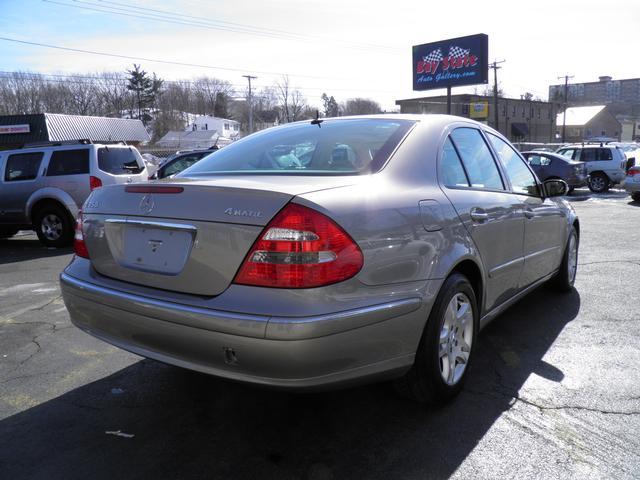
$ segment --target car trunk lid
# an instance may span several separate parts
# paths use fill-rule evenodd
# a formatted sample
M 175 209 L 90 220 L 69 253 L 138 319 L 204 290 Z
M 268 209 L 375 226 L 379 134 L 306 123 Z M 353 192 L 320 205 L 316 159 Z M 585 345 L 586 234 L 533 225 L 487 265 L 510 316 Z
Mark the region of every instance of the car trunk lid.
M 100 274 L 120 280 L 167 290 L 213 297 L 223 292 L 232 281 L 244 258 L 263 228 L 296 194 L 314 188 L 304 182 L 278 181 L 265 179 L 260 187 L 254 179 L 228 179 L 209 181 L 188 180 L 129 185 L 115 185 L 94 190 L 83 206 L 83 227 L 86 245 L 94 268 Z M 315 189 L 344 185 L 348 180 L 338 181 L 334 179 L 316 184 Z

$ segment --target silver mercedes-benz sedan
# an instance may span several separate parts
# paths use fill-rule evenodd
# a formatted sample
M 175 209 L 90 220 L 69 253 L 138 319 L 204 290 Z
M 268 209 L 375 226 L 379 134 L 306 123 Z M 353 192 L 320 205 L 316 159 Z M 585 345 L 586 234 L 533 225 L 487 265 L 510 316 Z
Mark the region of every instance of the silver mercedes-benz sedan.
M 528 164 L 503 136 L 485 125 L 462 118 L 440 115 L 384 115 L 313 120 L 295 123 L 253 134 L 208 156 L 173 179 L 145 184 L 115 185 L 94 190 L 85 203 L 76 230 L 74 259 L 61 275 L 62 292 L 73 323 L 86 332 L 123 349 L 167 363 L 231 379 L 277 387 L 304 389 L 344 386 L 366 381 L 394 378 L 400 390 L 419 401 L 441 402 L 451 399 L 461 388 L 477 342 L 478 331 L 513 302 L 548 280 L 561 289 L 572 289 L 578 258 L 579 222 L 571 206 L 559 197 L 568 191 L 561 179 L 540 183 Z

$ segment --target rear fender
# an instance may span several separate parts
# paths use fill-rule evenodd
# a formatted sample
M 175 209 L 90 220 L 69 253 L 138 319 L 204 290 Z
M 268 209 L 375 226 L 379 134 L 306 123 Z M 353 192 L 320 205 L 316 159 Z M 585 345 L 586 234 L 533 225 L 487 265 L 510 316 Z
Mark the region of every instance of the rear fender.
M 33 208 L 40 200 L 49 200 L 54 201 L 63 205 L 74 219 L 78 216 L 79 208 L 71 196 L 63 190 L 52 187 L 46 187 L 41 189 L 40 189 L 33 193 L 28 200 L 25 207 L 25 214 L 29 221 L 32 221 Z

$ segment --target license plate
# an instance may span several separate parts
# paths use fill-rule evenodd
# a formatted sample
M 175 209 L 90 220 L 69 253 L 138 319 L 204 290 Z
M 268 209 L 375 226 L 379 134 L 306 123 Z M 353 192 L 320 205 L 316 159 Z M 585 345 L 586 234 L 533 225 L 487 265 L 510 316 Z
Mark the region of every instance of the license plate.
M 190 254 L 193 243 L 193 234 L 187 231 L 153 228 L 128 225 L 124 232 L 124 249 L 121 263 L 126 267 L 140 270 L 168 275 L 177 275 L 182 271 Z

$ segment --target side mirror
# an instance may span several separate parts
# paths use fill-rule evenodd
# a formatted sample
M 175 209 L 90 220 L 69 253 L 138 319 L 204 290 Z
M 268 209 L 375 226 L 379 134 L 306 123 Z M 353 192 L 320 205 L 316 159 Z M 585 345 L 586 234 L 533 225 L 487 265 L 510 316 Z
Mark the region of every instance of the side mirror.
M 546 197 L 551 197 L 562 196 L 567 195 L 569 189 L 568 184 L 564 180 L 556 179 L 548 179 L 543 184 Z

